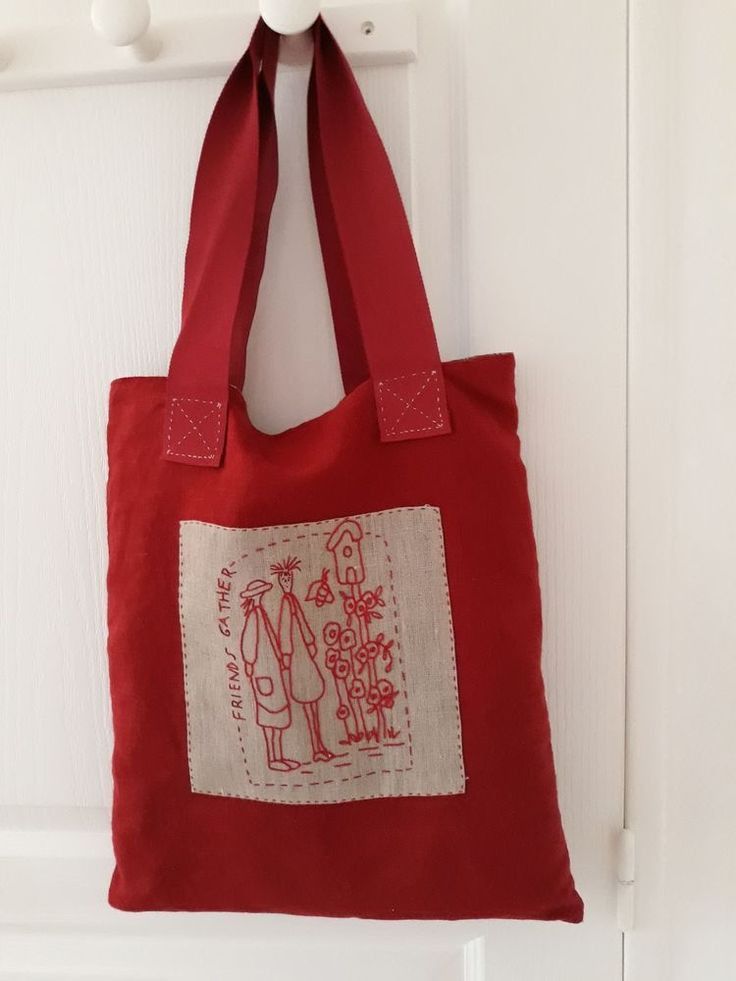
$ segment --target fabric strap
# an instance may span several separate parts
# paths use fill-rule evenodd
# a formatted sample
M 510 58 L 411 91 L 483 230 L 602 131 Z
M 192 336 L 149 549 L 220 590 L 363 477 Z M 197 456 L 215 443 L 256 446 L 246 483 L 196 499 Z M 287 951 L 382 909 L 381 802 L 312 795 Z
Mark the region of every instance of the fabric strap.
M 255 214 L 256 220 L 252 244 L 245 271 L 231 353 L 230 383 L 240 390 L 244 385 L 247 341 L 252 323 L 265 259 L 268 229 L 278 181 L 278 148 L 274 110 L 275 78 L 279 47 L 279 36 L 271 32 L 264 41 L 259 94 L 259 108 L 261 112 L 259 176 Z M 330 299 L 343 384 L 347 394 L 369 377 L 357 316 L 330 200 L 318 141 L 313 137 L 314 127 L 308 127 L 309 159 L 313 198 Z
M 370 376 L 375 395 L 380 436 L 384 442 L 436 436 L 450 431 L 442 371 L 435 335 L 409 228 L 389 160 L 346 60 L 322 19 L 313 27 L 314 55 L 309 87 L 308 126 L 310 173 L 344 383 L 348 391 Z M 278 179 L 277 149 L 273 97 L 279 38 L 260 20 L 247 51 L 227 81 L 214 110 L 203 144 L 195 185 L 185 269 L 181 330 L 170 361 L 163 456 L 171 462 L 216 467 L 222 462 L 230 385 L 241 388 L 245 371 L 245 353 L 263 267 L 268 226 Z

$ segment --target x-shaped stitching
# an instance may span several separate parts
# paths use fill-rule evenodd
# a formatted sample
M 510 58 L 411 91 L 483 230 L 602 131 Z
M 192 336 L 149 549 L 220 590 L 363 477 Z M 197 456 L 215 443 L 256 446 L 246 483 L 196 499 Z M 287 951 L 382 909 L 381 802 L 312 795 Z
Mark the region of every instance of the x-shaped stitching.
M 423 394 L 433 380 L 436 382 L 435 372 L 430 372 L 426 380 L 410 400 L 408 400 L 404 397 L 399 395 L 388 386 L 384 380 L 380 382 L 381 387 L 400 402 L 405 407 L 396 418 L 389 433 L 391 435 L 396 434 L 399 422 L 404 418 L 408 411 L 412 409 L 421 415 L 436 428 L 442 427 L 441 409 L 439 420 L 431 417 L 425 412 L 413 403 Z
M 176 406 L 192 428 L 185 433 L 174 446 L 169 448 L 169 452 L 173 453 L 180 444 L 189 436 L 196 432 L 207 450 L 212 455 L 214 455 L 214 451 L 210 446 L 203 434 L 197 427 L 203 424 L 207 419 L 217 411 L 217 407 L 213 408 L 202 417 L 195 422 L 190 417 L 181 406 L 177 400 Z

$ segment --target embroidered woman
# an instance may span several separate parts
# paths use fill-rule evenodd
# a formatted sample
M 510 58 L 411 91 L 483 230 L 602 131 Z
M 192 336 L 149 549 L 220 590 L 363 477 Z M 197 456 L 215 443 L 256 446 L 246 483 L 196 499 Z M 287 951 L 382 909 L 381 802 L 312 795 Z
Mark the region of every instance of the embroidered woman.
M 296 761 L 284 758 L 282 746 L 283 731 L 291 725 L 291 712 L 282 677 L 282 665 L 278 644 L 273 626 L 262 603 L 263 594 L 272 589 L 272 584 L 256 578 L 240 594 L 244 616 L 244 622 L 240 640 L 240 648 L 246 673 L 251 682 L 256 704 L 256 722 L 263 729 L 269 769 L 286 771 L 298 768 L 301 764 Z

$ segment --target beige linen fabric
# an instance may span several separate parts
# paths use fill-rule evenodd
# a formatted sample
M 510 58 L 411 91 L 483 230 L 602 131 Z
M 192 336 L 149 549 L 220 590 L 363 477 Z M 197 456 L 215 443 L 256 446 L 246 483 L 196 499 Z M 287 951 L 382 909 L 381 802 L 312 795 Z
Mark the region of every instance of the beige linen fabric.
M 191 520 L 180 522 L 180 604 L 191 788 L 195 792 L 290 804 L 333 803 L 379 797 L 464 793 L 465 787 L 453 633 L 440 511 L 423 505 L 300 524 L 238 530 Z

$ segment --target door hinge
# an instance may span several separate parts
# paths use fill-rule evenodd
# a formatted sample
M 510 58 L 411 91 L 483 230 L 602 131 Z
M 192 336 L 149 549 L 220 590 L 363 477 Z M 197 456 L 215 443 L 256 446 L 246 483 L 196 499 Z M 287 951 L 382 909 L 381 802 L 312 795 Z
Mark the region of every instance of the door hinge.
M 631 829 L 623 828 L 619 835 L 617 846 L 617 857 L 616 861 L 618 886 L 617 904 L 618 910 L 618 926 L 624 932 L 632 930 L 634 926 L 634 895 L 636 876 L 635 834 Z

